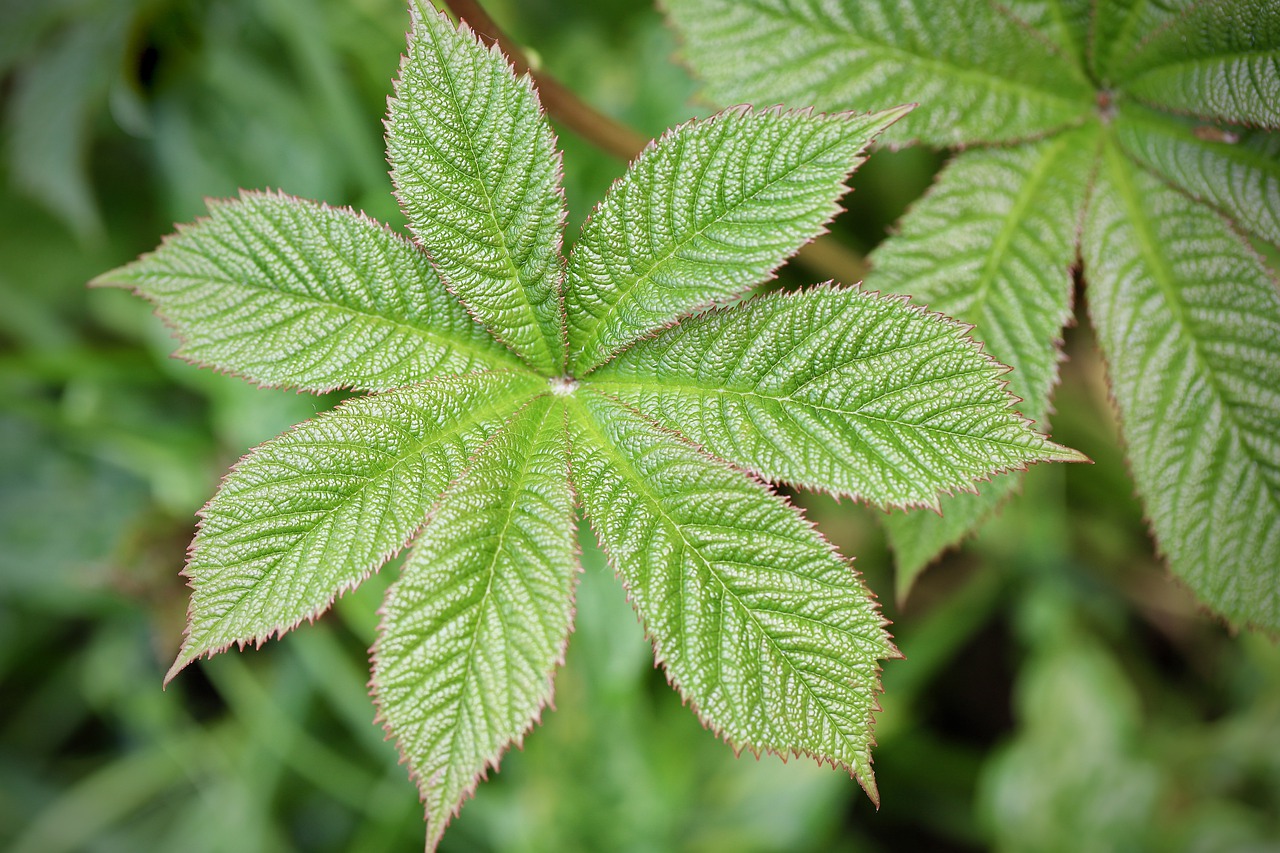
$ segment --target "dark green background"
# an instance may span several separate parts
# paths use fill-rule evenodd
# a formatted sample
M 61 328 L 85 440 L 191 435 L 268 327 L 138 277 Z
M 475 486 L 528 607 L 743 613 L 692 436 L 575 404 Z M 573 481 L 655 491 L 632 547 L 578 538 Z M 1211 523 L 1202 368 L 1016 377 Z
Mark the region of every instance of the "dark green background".
M 159 681 L 179 642 L 187 594 L 178 573 L 197 511 L 228 466 L 250 447 L 335 401 L 264 390 L 169 359 L 174 343 L 144 303 L 118 291 L 88 291 L 87 279 L 152 247 L 175 223 L 201 214 L 204 197 L 268 187 L 357 208 L 401 226 L 383 161 L 380 124 L 408 18 L 399 0 L 0 0 L 0 770 L 0 848 L 26 851 L 419 850 L 423 832 L 417 795 L 373 718 L 365 684 L 379 596 L 394 566 L 339 602 L 333 614 L 266 647 L 192 666 L 164 692 Z M 629 851 L 1054 850 L 1246 850 L 1280 844 L 1280 651 L 1266 638 L 1234 635 L 1202 612 L 1157 562 L 1122 461 L 1103 374 L 1087 328 L 1071 328 L 1053 436 L 1091 455 L 1095 466 L 1038 466 L 1020 498 L 970 546 L 928 571 L 905 607 L 892 601 L 893 575 L 874 510 L 802 494 L 798 499 L 880 594 L 907 660 L 888 663 L 876 761 L 884 807 L 877 813 L 847 775 L 806 761 L 736 758 L 667 689 L 621 591 L 589 543 L 568 663 L 557 679 L 556 706 L 464 810 L 445 837 L 444 850 Z M 544 64 L 593 104 L 650 134 L 705 112 L 656 11 L 639 0 L 507 1 L 488 7 Z M 863 252 L 929 183 L 939 155 L 916 150 L 877 153 L 859 175 L 835 237 Z M 566 132 L 566 183 L 574 228 L 623 166 Z M 800 267 L 782 278 L 791 287 L 818 277 Z

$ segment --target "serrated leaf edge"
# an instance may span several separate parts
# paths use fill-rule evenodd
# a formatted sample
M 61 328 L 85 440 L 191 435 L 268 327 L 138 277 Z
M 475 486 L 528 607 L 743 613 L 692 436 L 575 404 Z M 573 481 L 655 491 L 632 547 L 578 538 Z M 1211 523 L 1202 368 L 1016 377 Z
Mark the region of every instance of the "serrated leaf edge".
M 778 749 L 737 742 L 703 715 L 696 701 L 671 673 L 658 647 L 658 639 L 653 635 L 633 599 L 629 586 L 619 568 L 619 564 L 590 513 L 584 513 L 610 568 L 621 585 L 654 653 L 655 667 L 660 667 L 666 680 L 681 698 L 682 703 L 692 709 L 702 726 L 729 746 L 738 758 L 745 749 L 758 760 L 765 754 L 774 755 L 786 763 L 790 757 L 806 757 L 821 765 L 828 764 L 834 769 L 843 769 L 855 779 L 878 810 L 880 799 L 873 771 L 871 749 L 877 745 L 874 734 L 875 715 L 883 711 L 878 697 L 885 691 L 880 676 L 883 670 L 879 660 L 905 659 L 887 628 L 893 623 L 884 616 L 877 596 L 866 584 L 864 577 L 855 568 L 851 559 L 844 557 L 807 516 L 784 495 L 777 492 L 773 486 L 733 463 L 712 455 L 677 431 L 653 419 L 638 409 L 592 390 L 597 396 L 630 412 L 656 430 L 693 449 L 710 464 L 747 478 L 794 514 L 805 527 L 812 532 L 828 551 L 845 566 L 857 583 L 884 633 L 886 656 L 876 658 L 875 687 L 871 696 L 871 708 L 865 721 L 869 735 L 867 775 L 865 779 L 854 767 L 836 759 L 801 748 Z M 602 435 L 598 435 L 598 446 L 612 456 L 611 443 Z M 578 420 L 595 428 L 594 420 L 580 408 L 583 413 Z M 572 430 L 570 430 L 570 447 L 572 460 Z M 669 520 L 676 530 L 681 525 Z
M 340 585 L 326 604 L 287 625 L 279 626 L 265 633 L 227 642 L 192 654 L 189 647 L 196 610 L 196 600 L 194 594 L 189 599 L 182 644 L 175 660 L 164 676 L 163 683 L 165 687 L 187 666 L 202 658 L 211 658 L 235 646 L 241 650 L 251 644 L 256 648 L 260 648 L 271 639 L 278 639 L 305 621 L 312 623 L 330 609 L 336 599 L 357 587 L 379 570 L 416 538 L 422 526 L 420 525 L 398 546 L 375 556 L 374 565 L 355 578 Z M 196 550 L 196 545 L 204 528 L 208 511 L 221 494 L 222 488 L 258 450 L 259 445 L 246 453 L 224 474 L 215 493 L 196 513 L 198 520 L 195 534 L 188 546 L 186 562 L 179 575 L 187 579 L 187 588 L 194 590 L 195 579 L 189 572 Z M 513 374 L 513 371 L 487 370 L 452 376 L 441 376 L 408 387 L 419 387 L 443 383 L 452 379 L 475 376 Z M 399 389 L 388 390 L 351 398 L 320 415 L 329 415 L 365 399 Z M 277 438 L 287 435 L 312 422 L 308 419 L 293 425 Z M 524 403 L 515 407 L 518 412 L 540 394 L 536 394 Z M 429 516 L 441 499 L 439 495 L 427 515 Z M 504 424 L 513 416 L 509 415 Z

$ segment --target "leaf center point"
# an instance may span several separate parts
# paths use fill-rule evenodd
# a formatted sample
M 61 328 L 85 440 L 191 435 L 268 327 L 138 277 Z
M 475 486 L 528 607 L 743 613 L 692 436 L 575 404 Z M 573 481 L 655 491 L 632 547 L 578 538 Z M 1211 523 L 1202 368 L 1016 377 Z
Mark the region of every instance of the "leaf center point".
M 578 382 L 570 376 L 561 376 L 559 377 L 552 377 L 548 381 L 552 394 L 559 396 L 570 396 L 578 387 Z

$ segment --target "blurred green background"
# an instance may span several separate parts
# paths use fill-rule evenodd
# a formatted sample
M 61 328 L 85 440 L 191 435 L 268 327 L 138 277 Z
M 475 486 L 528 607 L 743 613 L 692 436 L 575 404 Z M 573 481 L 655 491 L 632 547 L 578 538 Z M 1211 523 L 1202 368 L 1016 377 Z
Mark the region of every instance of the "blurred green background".
M 396 570 L 390 566 L 319 621 L 257 651 L 224 655 L 186 670 L 165 692 L 159 681 L 179 642 L 187 592 L 178 574 L 197 510 L 244 451 L 336 401 L 253 387 L 170 359 L 174 342 L 140 299 L 84 287 L 90 277 L 153 247 L 174 223 L 200 215 L 205 197 L 267 187 L 358 208 L 401 227 L 383 160 L 380 125 L 408 18 L 399 0 L 0 0 L 0 806 L 0 848 L 17 851 L 376 851 L 420 849 L 423 831 L 416 793 L 374 719 L 365 684 L 379 596 Z M 454 822 L 443 849 L 456 851 L 1259 850 L 1280 848 L 1280 650 L 1267 638 L 1232 633 L 1201 611 L 1157 562 L 1123 464 L 1100 363 L 1086 326 L 1070 328 L 1053 436 L 1088 453 L 1097 465 L 1036 467 L 1019 499 L 975 541 L 927 572 L 905 605 L 892 601 L 893 573 L 874 510 L 802 494 L 798 499 L 880 594 L 906 660 L 887 664 L 876 764 L 884 806 L 877 813 L 848 775 L 804 761 L 738 758 L 700 725 L 664 682 L 620 589 L 588 542 L 575 633 L 553 709 Z M 645 0 L 492 0 L 490 12 L 550 70 L 595 105 L 651 135 L 708 109 L 691 101 L 696 86 L 673 59 L 676 42 Z M 933 178 L 936 152 L 878 152 L 859 174 L 834 238 L 865 252 Z M 565 132 L 567 193 L 576 224 L 624 166 Z M 781 279 L 789 287 L 818 277 L 799 267 Z

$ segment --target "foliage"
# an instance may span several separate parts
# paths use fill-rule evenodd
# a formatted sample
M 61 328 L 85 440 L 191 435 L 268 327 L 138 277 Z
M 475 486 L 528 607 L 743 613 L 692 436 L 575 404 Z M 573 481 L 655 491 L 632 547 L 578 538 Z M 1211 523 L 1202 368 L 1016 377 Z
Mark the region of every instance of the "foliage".
M 1000 372 L 954 322 L 899 301 L 835 286 L 744 301 L 683 323 L 682 318 L 745 293 L 824 227 L 863 148 L 906 109 L 863 115 L 737 109 L 684 125 L 652 144 L 600 203 L 566 261 L 559 254 L 565 211 L 554 138 L 528 78 L 517 78 L 500 53 L 432 8 L 413 5 L 414 26 L 386 124 L 392 175 L 417 245 L 354 213 L 275 194 L 246 193 L 168 239 L 157 251 L 96 280 L 146 295 L 184 340 L 185 358 L 262 383 L 324 393 L 336 387 L 369 391 L 259 447 L 238 464 L 205 508 L 185 573 L 194 587 L 186 638 L 168 678 L 202 655 L 276 636 L 321 613 L 413 539 L 412 550 L 384 605 L 372 680 L 380 711 L 423 790 L 432 847 L 482 774 L 539 718 L 570 629 L 577 562 L 573 505 L 580 500 L 676 688 L 735 749 L 811 755 L 851 770 L 876 800 L 869 748 L 880 661 L 898 654 L 857 574 L 795 509 L 747 471 L 890 505 L 928 505 L 979 476 L 1041 460 L 1083 457 L 1038 435 L 1012 408 Z
M 1088 309 L 1106 359 L 1134 478 L 1161 553 L 1201 599 L 1235 624 L 1280 631 L 1280 288 L 1254 246 L 1280 244 L 1280 167 L 1275 130 L 1280 126 L 1280 6 L 1266 2 L 1135 2 L 821 3 L 804 0 L 664 0 L 711 98 L 721 102 L 785 103 L 837 110 L 908 97 L 923 105 L 885 137 L 892 143 L 962 146 L 931 189 L 873 255 L 869 286 L 910 295 L 933 309 L 973 323 L 991 355 L 1016 368 L 1010 380 L 1027 416 L 1043 422 L 1057 377 L 1062 328 L 1071 315 L 1074 269 L 1087 280 Z M 1018 477 L 1006 475 L 981 493 L 944 499 L 942 516 L 890 515 L 885 525 L 897 553 L 901 592 L 940 551 L 972 531 L 1017 487 Z

